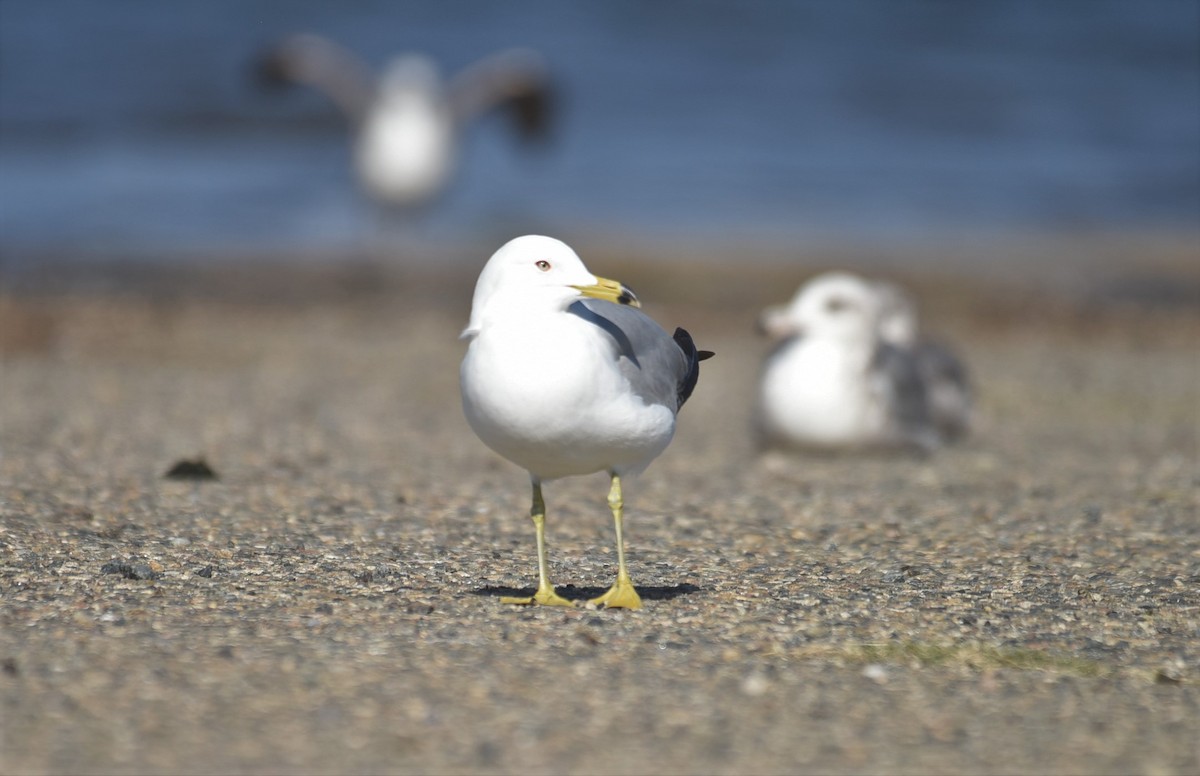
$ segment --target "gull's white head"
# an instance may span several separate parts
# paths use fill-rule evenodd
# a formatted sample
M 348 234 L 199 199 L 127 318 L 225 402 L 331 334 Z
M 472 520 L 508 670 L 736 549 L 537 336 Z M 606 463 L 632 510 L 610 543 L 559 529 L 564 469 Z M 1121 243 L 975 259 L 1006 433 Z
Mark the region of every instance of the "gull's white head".
M 558 239 L 537 235 L 528 235 L 513 239 L 500 248 L 488 261 L 477 280 L 469 323 L 462 336 L 468 337 L 479 332 L 492 316 L 531 311 L 565 310 L 571 303 L 583 297 L 591 297 L 636 307 L 641 306 L 633 292 L 618 282 L 598 277 L 591 273 L 572 249 Z
M 833 272 L 815 276 L 801 287 L 788 305 L 766 309 L 760 318 L 760 327 L 770 336 L 778 338 L 796 336 L 827 338 L 852 342 L 865 342 L 873 339 L 879 323 L 880 307 L 878 296 L 870 283 L 850 273 Z
M 406 54 L 389 61 L 379 79 L 379 91 L 386 98 L 411 93 L 434 95 L 441 90 L 442 76 L 436 63 L 428 57 L 418 54 Z
M 905 290 L 888 281 L 877 280 L 872 283 L 879 307 L 879 332 L 883 340 L 896 345 L 905 346 L 914 345 L 918 338 L 918 319 L 916 305 L 913 299 Z

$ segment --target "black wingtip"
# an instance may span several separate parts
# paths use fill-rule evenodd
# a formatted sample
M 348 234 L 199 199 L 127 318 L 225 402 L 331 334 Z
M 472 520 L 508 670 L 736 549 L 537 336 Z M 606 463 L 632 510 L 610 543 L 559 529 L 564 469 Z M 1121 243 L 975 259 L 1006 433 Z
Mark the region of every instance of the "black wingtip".
M 279 89 L 291 85 L 291 81 L 287 74 L 287 70 L 280 56 L 275 51 L 262 55 L 251 61 L 247 68 L 252 75 L 252 80 L 257 87 L 268 90 Z
M 673 335 L 673 339 L 684 354 L 688 364 L 688 370 L 678 385 L 677 394 L 678 402 L 677 409 L 682 407 L 693 391 L 699 376 L 699 362 L 710 358 L 715 354 L 711 351 L 698 351 L 690 334 L 683 328 L 677 327 Z
M 295 85 L 289 61 L 289 53 L 294 47 L 294 43 L 286 39 L 261 44 L 256 52 L 245 61 L 244 68 L 254 86 L 263 91 L 276 91 Z
M 551 140 L 558 100 L 557 92 L 553 84 L 548 81 L 537 87 L 512 97 L 511 107 L 520 139 L 527 144 L 544 144 Z
M 677 327 L 673 334 L 673 339 L 685 354 L 693 358 L 697 353 L 694 341 L 689 332 L 681 327 Z

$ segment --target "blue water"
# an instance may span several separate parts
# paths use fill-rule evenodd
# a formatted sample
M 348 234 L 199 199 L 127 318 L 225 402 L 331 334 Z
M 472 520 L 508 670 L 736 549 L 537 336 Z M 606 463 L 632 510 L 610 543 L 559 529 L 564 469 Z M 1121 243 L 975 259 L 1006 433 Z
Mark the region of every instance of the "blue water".
M 350 176 L 347 128 L 331 103 L 309 90 L 265 93 L 250 79 L 249 64 L 264 44 L 292 31 L 314 31 L 338 40 L 377 65 L 406 49 L 430 53 L 450 72 L 500 48 L 525 44 L 547 56 L 563 93 L 554 142 L 541 152 L 517 147 L 501 121 L 487 120 L 469 130 L 456 182 L 428 214 L 388 228 L 432 238 L 539 231 L 689 239 L 801 241 L 814 237 L 936 238 L 939 234 L 1200 228 L 1200 4 L 1194 0 L 919 2 L 904 0 L 841 0 L 825 2 L 500 2 L 433 0 L 418 2 L 3 0 L 0 4 L 0 258 L 12 260 L 58 252 L 189 257 L 216 249 L 335 251 L 358 245 L 379 221 Z

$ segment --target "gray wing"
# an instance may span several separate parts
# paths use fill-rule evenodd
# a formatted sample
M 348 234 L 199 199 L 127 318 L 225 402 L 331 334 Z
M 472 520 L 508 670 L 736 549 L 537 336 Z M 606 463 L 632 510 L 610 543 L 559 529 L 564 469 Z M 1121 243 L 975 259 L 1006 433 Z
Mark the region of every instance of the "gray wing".
M 582 299 L 570 305 L 568 311 L 594 324 L 613 338 L 618 354 L 618 367 L 630 383 L 635 393 L 647 403 L 667 406 L 675 413 L 682 403 L 680 395 L 690 378 L 694 384 L 693 366 L 684 352 L 672 337 L 654 321 L 636 308 L 596 299 Z
M 299 83 L 312 87 L 325 94 L 352 120 L 359 120 L 366 112 L 375 95 L 375 79 L 367 65 L 347 49 L 329 40 L 313 34 L 295 34 L 284 39 L 264 54 L 258 64 L 259 78 L 268 85 Z
M 878 345 L 871 364 L 871 374 L 877 385 L 882 398 L 886 403 L 900 442 L 915 445 L 925 450 L 932 450 L 938 446 L 939 440 L 931 419 L 928 392 L 917 360 L 912 351 L 881 341 Z
M 541 56 L 528 49 L 510 49 L 492 55 L 470 66 L 454 77 L 447 87 L 447 98 L 457 121 L 461 123 L 474 119 L 493 110 L 503 110 L 509 113 L 522 140 L 544 140 L 549 133 L 554 104 L 554 92 L 548 70 Z
M 914 350 L 914 356 L 928 395 L 928 401 L 932 420 L 942 436 L 948 439 L 955 439 L 965 434 L 968 429 L 973 401 L 971 385 L 965 365 L 949 347 L 933 341 L 921 341 Z

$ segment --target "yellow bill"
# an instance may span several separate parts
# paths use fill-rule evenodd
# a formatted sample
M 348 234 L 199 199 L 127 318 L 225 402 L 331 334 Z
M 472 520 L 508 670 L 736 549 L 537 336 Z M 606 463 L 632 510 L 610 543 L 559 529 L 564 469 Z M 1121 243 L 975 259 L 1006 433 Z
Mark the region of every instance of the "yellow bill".
M 633 291 L 617 281 L 598 277 L 594 285 L 577 285 L 573 286 L 585 296 L 640 308 L 640 302 Z

